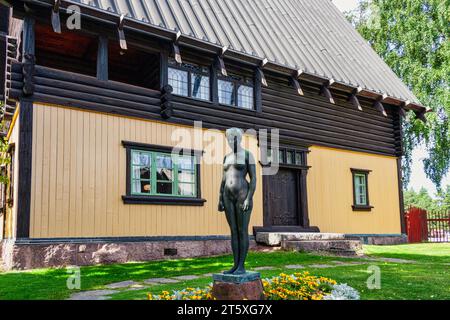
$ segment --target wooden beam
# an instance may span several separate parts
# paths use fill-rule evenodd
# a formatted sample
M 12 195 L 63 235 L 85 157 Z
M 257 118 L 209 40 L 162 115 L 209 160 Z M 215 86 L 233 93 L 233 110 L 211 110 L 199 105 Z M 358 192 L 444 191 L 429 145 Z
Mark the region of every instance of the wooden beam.
M 181 32 L 179 31 L 176 32 L 175 38 L 172 44 L 172 55 L 175 60 L 178 64 L 182 64 L 182 59 L 180 50 L 179 45 L 179 40 L 181 36 Z
M 117 26 L 118 32 L 119 42 L 121 49 L 126 50 L 127 50 L 127 44 L 124 31 L 125 20 L 125 16 L 126 15 L 122 14 L 119 19 L 118 28 Z
M 362 107 L 358 98 L 356 95 L 357 94 L 351 94 L 349 98 L 349 100 L 355 108 L 359 110 L 359 111 L 363 111 Z
M 30 15 L 26 15 L 23 22 L 22 49 L 23 50 L 22 57 L 23 86 L 22 91 L 25 96 L 29 96 L 33 95 L 34 91 L 34 81 L 35 59 L 35 19 Z
M 268 87 L 268 84 L 263 71 L 261 67 L 258 67 L 256 70 L 257 77 L 258 81 L 262 86 L 267 87 Z
M 223 59 L 225 54 L 228 50 L 228 46 L 225 46 L 220 49 L 218 54 L 216 58 L 216 67 L 220 72 L 223 76 L 228 76 L 224 61 Z
M 290 82 L 293 87 L 294 87 L 299 95 L 303 96 L 304 94 L 303 90 L 298 79 L 303 72 L 303 70 L 299 69 L 294 71 L 290 79 Z
M 375 101 L 373 105 L 375 109 L 382 113 L 386 118 L 387 116 L 387 114 L 383 105 L 380 100 L 376 100 L 378 101 Z
M 422 121 L 424 123 L 428 122 L 427 121 L 426 117 L 425 116 L 426 112 L 427 113 L 426 111 L 418 112 L 415 111 L 416 119 L 418 119 Z
M 59 11 L 61 2 L 61 0 L 54 0 L 54 3 L 51 16 L 52 27 L 54 32 L 60 34 L 61 32 L 61 24 Z
M 34 17 L 28 15 L 24 17 L 23 28 L 23 34 L 22 53 L 22 57 L 24 57 L 26 53 L 27 54 L 35 55 L 35 21 Z
M 109 77 L 108 68 L 108 40 L 106 36 L 101 35 L 98 39 L 97 63 L 97 79 L 100 80 L 107 81 Z
M 407 116 L 407 113 L 405 109 L 406 105 L 406 102 L 404 102 L 399 106 L 398 110 L 400 117 L 404 117 L 403 118 Z
M 335 104 L 335 101 L 332 95 L 330 90 L 330 86 L 335 82 L 333 81 L 335 80 L 331 79 L 330 80 L 322 85 L 320 92 L 320 94 L 328 99 L 330 103 Z
M 18 180 L 17 205 L 17 212 L 16 235 L 17 238 L 29 238 L 30 234 L 30 221 L 31 199 L 32 173 L 32 143 L 33 139 L 32 135 L 33 129 L 33 101 L 29 99 L 22 99 L 20 103 L 19 112 L 19 147 L 16 154 L 18 158 Z
M 168 50 L 164 49 L 162 49 L 160 53 L 160 89 L 161 89 L 166 85 L 168 84 Z

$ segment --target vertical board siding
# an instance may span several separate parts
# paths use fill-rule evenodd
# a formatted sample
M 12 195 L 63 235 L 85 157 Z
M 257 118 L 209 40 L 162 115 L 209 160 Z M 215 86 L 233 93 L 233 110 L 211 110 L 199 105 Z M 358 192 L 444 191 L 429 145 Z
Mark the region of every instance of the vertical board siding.
M 121 143 L 124 140 L 166 146 L 173 146 L 177 143 L 170 140 L 174 130 L 180 128 L 193 132 L 192 128 L 162 123 L 108 115 L 35 103 L 34 108 L 33 161 L 31 219 L 31 238 L 82 237 L 176 236 L 229 235 L 229 230 L 224 214 L 217 212 L 217 205 L 222 172 L 222 164 L 201 164 L 201 179 L 202 197 L 208 201 L 202 207 L 151 205 L 124 205 L 121 198 L 126 193 L 126 152 Z M 254 200 L 254 209 L 249 231 L 255 226 L 262 225 L 262 177 L 258 174 L 258 182 Z M 252 140 L 250 144 L 255 148 L 257 142 L 252 138 L 247 138 Z M 255 157 L 259 156 L 257 150 L 251 149 Z
M 307 183 L 308 187 L 308 194 L 309 216 L 311 225 L 318 226 L 322 232 L 335 232 L 361 234 L 378 234 L 401 233 L 400 221 L 399 217 L 400 213 L 397 174 L 397 159 L 394 157 L 374 155 L 357 152 L 345 151 L 322 147 L 313 146 L 308 157 L 308 163 L 311 167 L 308 173 Z M 353 203 L 353 189 L 351 168 L 371 170 L 368 177 L 368 187 L 370 203 L 374 208 L 370 211 L 353 211 L 351 207 Z
M 19 136 L 20 122 L 19 117 L 17 117 L 9 139 L 9 143 L 15 145 L 15 156 L 14 171 L 12 174 L 14 175 L 13 198 L 13 204 L 11 208 L 7 203 L 6 206 L 6 212 L 4 218 L 4 235 L 5 239 L 12 238 L 16 238 L 17 212 L 18 190 L 19 158 L 18 160 L 19 142 Z M 9 199 L 9 195 L 7 193 L 7 199 Z M 20 112 L 20 108 L 19 110 L 15 112 Z

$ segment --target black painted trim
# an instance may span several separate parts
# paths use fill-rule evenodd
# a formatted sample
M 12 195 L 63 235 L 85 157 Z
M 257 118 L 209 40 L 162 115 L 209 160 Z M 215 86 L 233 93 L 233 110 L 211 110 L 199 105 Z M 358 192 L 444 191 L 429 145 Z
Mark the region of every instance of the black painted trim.
M 300 232 L 307 233 L 312 232 L 316 233 L 317 232 L 321 232 L 319 228 L 315 226 L 310 227 L 292 226 L 262 226 L 264 227 L 258 226 L 254 226 L 253 229 L 253 234 L 256 235 L 256 233 L 261 232 Z
M 163 146 L 159 145 L 142 143 L 137 142 L 125 141 L 126 140 L 122 141 L 122 145 L 126 148 L 140 149 L 145 151 L 166 152 L 171 153 L 174 149 L 174 147 L 168 146 Z M 202 155 L 204 151 L 200 150 L 183 149 L 184 152 L 189 151 L 190 151 L 189 154 L 193 156 Z
M 108 72 L 109 68 L 108 61 L 109 61 L 108 54 L 108 39 L 105 35 L 100 35 L 98 38 L 97 62 L 97 78 L 98 80 L 107 81 L 109 78 Z
M 21 238 L 28 238 L 30 234 L 30 221 L 31 199 L 32 173 L 32 139 L 33 117 L 33 100 L 24 99 L 20 101 L 19 120 L 19 137 L 18 160 L 19 167 L 18 170 L 18 177 L 17 181 L 18 185 L 17 208 L 17 224 L 16 237 Z
M 196 206 L 203 206 L 206 201 L 205 199 L 197 198 L 183 198 L 179 197 L 149 196 L 137 196 L 131 195 L 129 196 L 122 196 L 124 204 L 139 204 L 168 205 L 173 205 Z
M 398 157 L 397 160 L 397 167 L 398 187 L 399 199 L 400 219 L 401 233 L 405 234 L 407 230 L 406 231 L 405 210 L 404 200 L 403 187 L 402 166 L 402 157 Z
M 33 98 L 22 98 L 20 102 L 19 117 L 19 124 L 18 159 L 19 164 L 17 181 L 18 185 L 16 235 L 17 238 L 29 238 L 30 232 L 31 189 L 32 183 L 32 154 L 33 110 Z M 34 56 L 35 52 L 35 18 L 26 15 L 24 19 L 22 46 L 24 59 L 28 56 Z M 33 82 L 34 74 L 30 74 L 29 76 Z M 33 64 L 31 69 L 34 70 L 34 59 L 31 60 Z
M 371 211 L 374 207 L 369 205 L 369 206 L 353 205 L 352 206 L 353 211 Z
M 372 170 L 363 169 L 351 168 L 352 176 L 353 196 L 353 201 L 352 210 L 355 211 L 370 211 L 374 207 L 370 205 L 369 192 L 369 181 L 368 176 L 371 171 L 372 173 Z M 355 178 L 355 174 L 364 174 L 366 178 L 366 193 L 367 205 L 360 205 L 356 204 L 356 197 Z
M 168 57 L 169 55 L 166 49 L 162 49 L 160 53 L 160 87 L 161 89 L 166 85 L 168 84 Z

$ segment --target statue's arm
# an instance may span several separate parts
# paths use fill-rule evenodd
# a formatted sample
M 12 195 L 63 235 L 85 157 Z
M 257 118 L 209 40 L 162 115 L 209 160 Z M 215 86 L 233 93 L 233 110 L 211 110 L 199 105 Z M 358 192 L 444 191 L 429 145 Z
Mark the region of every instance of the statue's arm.
M 221 182 L 219 198 L 218 210 L 219 212 L 223 212 L 225 210 L 223 197 L 225 184 L 225 169 L 223 169 L 222 181 Z M 225 164 L 225 160 L 224 158 L 224 162 Z
M 256 188 L 256 166 L 255 161 L 253 156 L 249 151 L 248 153 L 247 162 L 247 166 L 248 174 L 250 179 L 249 188 L 243 207 L 244 211 L 251 209 L 252 205 L 252 201 Z

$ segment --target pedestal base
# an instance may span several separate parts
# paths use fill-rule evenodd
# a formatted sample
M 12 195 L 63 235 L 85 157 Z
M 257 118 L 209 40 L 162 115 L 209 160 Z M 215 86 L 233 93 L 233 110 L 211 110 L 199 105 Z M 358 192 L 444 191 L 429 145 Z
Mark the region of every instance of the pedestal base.
M 256 272 L 248 272 L 242 275 L 222 274 L 213 274 L 213 278 L 214 282 L 212 292 L 213 297 L 218 300 L 264 300 L 263 286 L 260 278 L 260 274 Z

